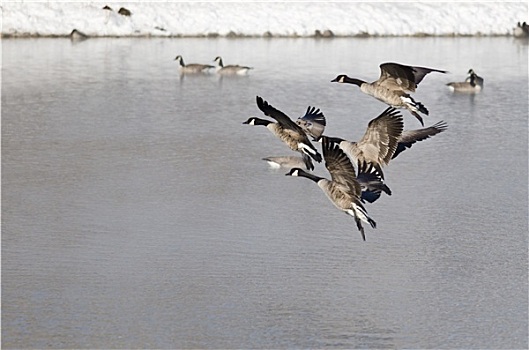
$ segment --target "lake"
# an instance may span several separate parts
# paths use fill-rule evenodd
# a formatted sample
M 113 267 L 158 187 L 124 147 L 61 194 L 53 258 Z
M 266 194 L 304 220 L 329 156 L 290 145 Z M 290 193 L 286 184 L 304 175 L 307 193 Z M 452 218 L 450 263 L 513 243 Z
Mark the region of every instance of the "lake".
M 2 46 L 2 346 L 7 348 L 230 348 L 234 349 L 347 348 L 527 349 L 528 345 L 528 43 L 507 37 L 483 38 L 339 38 L 329 39 L 261 38 L 129 39 L 105 38 L 74 42 L 67 39 L 4 39 Z M 294 119 L 303 115 L 309 105 L 320 108 L 327 118 L 326 134 L 358 141 L 370 121 L 386 108 L 384 104 L 360 92 L 356 86 L 329 82 L 340 73 L 370 81 L 378 79 L 380 63 L 389 61 L 448 70 L 449 74 L 429 73 L 413 95 L 429 109 L 426 127 L 444 119 L 449 129 L 402 152 L 385 170 L 386 182 L 393 193 L 365 206 L 378 228 L 366 227 L 366 242 L 362 241 L 353 219 L 338 211 L 312 181 L 284 176 L 287 170 L 270 169 L 262 157 L 294 154 L 265 128 L 241 124 L 250 116 L 264 117 L 255 104 L 258 95 Z M 254 66 L 248 76 L 219 78 L 216 74 L 179 76 L 174 56 L 182 55 L 186 63 L 210 63 L 220 54 L 225 63 Z M 486 80 L 483 92 L 475 95 L 452 94 L 444 84 L 464 80 L 470 67 Z M 407 111 L 402 111 L 406 130 L 422 127 Z M 316 164 L 316 174 L 328 176 L 323 164 Z

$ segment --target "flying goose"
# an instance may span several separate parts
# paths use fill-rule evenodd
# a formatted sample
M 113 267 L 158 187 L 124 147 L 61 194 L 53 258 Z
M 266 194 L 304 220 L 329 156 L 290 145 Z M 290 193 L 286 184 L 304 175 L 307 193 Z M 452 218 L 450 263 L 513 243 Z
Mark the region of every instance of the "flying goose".
M 451 91 L 454 92 L 477 93 L 480 92 L 483 88 L 484 83 L 484 79 L 476 74 L 472 68 L 468 72 L 469 76 L 465 80 L 464 82 L 451 82 L 446 84 Z
M 389 107 L 377 117 L 370 121 L 363 137 L 357 142 L 348 141 L 337 137 L 327 137 L 338 144 L 350 157 L 358 162 L 365 162 L 373 164 L 373 166 L 380 174 L 381 179 L 385 179 L 381 167 L 389 165 L 389 161 L 397 157 L 400 153 L 409 148 L 415 143 L 429 138 L 447 129 L 449 127 L 443 120 L 429 127 L 411 130 L 402 130 L 403 125 L 402 118 L 394 108 Z M 313 134 L 312 129 L 307 128 L 306 125 L 316 124 L 316 118 L 310 115 L 307 115 L 297 120 L 298 124 L 304 129 L 306 133 L 314 137 L 314 141 L 320 141 L 324 131 L 324 124 L 319 124 L 316 129 L 317 133 Z M 382 142 L 382 146 L 377 146 L 377 142 L 369 143 L 377 138 L 388 141 L 386 143 Z M 394 138 L 399 135 L 396 140 Z
M 257 107 L 267 116 L 271 117 L 277 121 L 275 122 L 255 117 L 251 117 L 242 124 L 255 125 L 259 125 L 266 126 L 273 134 L 284 142 L 293 150 L 309 156 L 318 162 L 322 162 L 322 156 L 313 145 L 304 131 L 293 121 L 285 114 L 275 108 L 258 96 L 256 96 Z
M 384 178 L 382 167 L 388 165 L 397 147 L 398 141 L 402 133 L 404 124 L 402 116 L 394 107 L 389 107 L 378 116 L 370 121 L 362 138 L 357 142 L 348 141 L 341 138 L 335 137 L 329 138 L 334 142 L 336 142 L 345 153 L 358 162 L 367 162 L 372 164 L 381 175 L 382 179 Z
M 249 70 L 254 68 L 251 67 L 238 65 L 228 65 L 224 66 L 221 56 L 217 56 L 213 61 L 217 63 L 216 70 L 217 73 L 223 75 L 244 75 L 248 74 Z
M 310 157 L 303 153 L 302 156 L 273 156 L 262 158 L 264 160 L 269 164 L 271 168 L 285 168 L 289 169 L 294 168 L 301 168 L 304 170 L 313 170 L 314 166 Z
M 379 79 L 370 83 L 359 79 L 349 77 L 343 74 L 336 77 L 330 82 L 347 83 L 357 85 L 362 92 L 375 98 L 395 108 L 404 108 L 410 111 L 420 122 L 424 126 L 423 120 L 418 112 L 428 115 L 428 111 L 422 103 L 415 101 L 409 93 L 414 92 L 418 85 L 426 75 L 432 72 L 447 73 L 446 71 L 429 68 L 403 65 L 396 63 L 384 63 L 379 66 L 381 71 Z
M 362 222 L 371 225 L 372 228 L 376 228 L 376 223 L 368 214 L 361 201 L 361 195 L 362 189 L 360 184 L 357 179 L 354 167 L 349 158 L 339 147 L 324 136 L 322 138 L 322 150 L 325 161 L 325 165 L 331 176 L 331 180 L 307 172 L 299 168 L 294 168 L 284 175 L 291 176 L 296 176 L 308 178 L 316 183 L 326 195 L 331 202 L 340 210 L 353 217 L 364 241 L 365 237 L 364 229 Z
M 332 141 L 336 143 L 354 160 L 358 162 L 366 162 L 372 164 L 384 179 L 382 167 L 388 164 L 397 147 L 398 141 L 403 130 L 403 119 L 401 114 L 394 107 L 389 107 L 378 116 L 370 121 L 366 130 L 362 138 L 357 142 L 347 141 L 341 138 L 328 136 Z M 296 121 L 306 133 L 313 137 L 315 141 L 320 141 L 324 131 L 326 122 L 320 118 L 314 118 L 312 114 L 307 114 Z
M 209 71 L 211 69 L 215 68 L 215 67 L 211 65 L 194 63 L 190 64 L 185 64 L 182 56 L 181 55 L 177 55 L 174 60 L 178 61 L 179 63 L 179 69 L 181 73 L 205 73 Z

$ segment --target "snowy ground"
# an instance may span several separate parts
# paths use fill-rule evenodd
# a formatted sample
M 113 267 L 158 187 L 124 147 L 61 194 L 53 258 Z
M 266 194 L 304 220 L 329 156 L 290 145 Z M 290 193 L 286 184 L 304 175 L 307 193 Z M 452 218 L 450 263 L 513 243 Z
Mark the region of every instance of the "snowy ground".
M 276 2 L 130 2 L 3 2 L 0 8 L 2 12 L 2 36 L 66 36 L 76 29 L 90 36 L 227 36 L 231 35 L 246 36 L 313 36 L 316 31 L 330 31 L 337 36 L 374 35 L 387 36 L 430 35 L 438 36 L 455 35 L 511 35 L 518 22 L 528 21 L 528 2 L 467 2 L 463 3 L 447 2 L 442 3 L 436 2 Z M 131 16 L 124 16 L 117 13 L 121 6 L 131 11 Z M 111 6 L 112 10 L 102 10 L 105 5 Z

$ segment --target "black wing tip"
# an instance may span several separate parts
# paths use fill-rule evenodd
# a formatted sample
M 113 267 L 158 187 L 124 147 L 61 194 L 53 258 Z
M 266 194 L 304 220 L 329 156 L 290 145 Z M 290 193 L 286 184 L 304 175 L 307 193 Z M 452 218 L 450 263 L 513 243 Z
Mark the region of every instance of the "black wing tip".
M 440 132 L 444 131 L 448 129 L 448 124 L 444 121 L 442 120 L 431 126 L 436 129 Z

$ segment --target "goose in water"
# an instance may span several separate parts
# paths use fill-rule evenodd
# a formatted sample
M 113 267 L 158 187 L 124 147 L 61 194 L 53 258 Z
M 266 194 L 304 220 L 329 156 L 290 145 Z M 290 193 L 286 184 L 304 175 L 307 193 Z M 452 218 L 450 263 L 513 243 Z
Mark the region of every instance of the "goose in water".
M 453 92 L 476 93 L 480 92 L 483 88 L 484 83 L 484 79 L 476 74 L 472 68 L 468 72 L 468 76 L 464 82 L 453 82 L 446 84 L 451 91 Z
M 253 69 L 252 67 L 237 65 L 227 65 L 225 66 L 221 57 L 217 56 L 213 61 L 217 63 L 216 70 L 217 73 L 223 75 L 244 75 L 248 74 L 249 70 Z
M 405 108 L 420 121 L 421 125 L 424 125 L 423 119 L 419 113 L 427 115 L 430 113 L 422 103 L 414 100 L 410 94 L 411 92 L 415 92 L 418 85 L 426 75 L 432 72 L 447 73 L 446 71 L 431 68 L 411 66 L 395 63 L 384 63 L 380 65 L 380 75 L 379 79 L 370 83 L 356 78 L 351 78 L 343 74 L 336 77 L 331 82 L 345 83 L 357 85 L 362 92 L 375 98 L 395 108 Z
M 189 64 L 185 64 L 185 63 L 182 56 L 181 55 L 177 55 L 174 60 L 178 61 L 179 65 L 179 69 L 181 73 L 206 73 L 211 69 L 215 68 L 215 67 L 211 65 L 194 63 Z
M 292 176 L 305 177 L 315 182 L 326 195 L 331 202 L 340 210 L 353 217 L 364 241 L 365 237 L 363 223 L 369 224 L 372 228 L 376 228 L 376 223 L 368 214 L 361 201 L 362 188 L 357 179 L 355 169 L 349 158 L 339 147 L 324 136 L 322 138 L 322 151 L 325 161 L 325 165 L 331 176 L 331 180 L 307 172 L 300 168 L 293 168 L 285 175 Z

